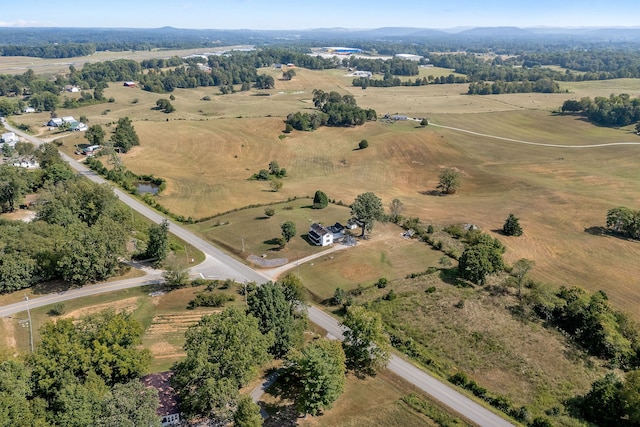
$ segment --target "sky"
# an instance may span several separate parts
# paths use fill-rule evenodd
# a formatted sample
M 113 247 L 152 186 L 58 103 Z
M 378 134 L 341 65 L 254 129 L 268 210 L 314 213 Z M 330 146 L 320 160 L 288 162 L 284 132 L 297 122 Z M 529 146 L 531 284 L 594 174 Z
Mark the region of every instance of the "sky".
M 502 26 L 537 27 L 640 27 L 640 0 L 459 0 L 404 0 L 400 1 L 378 0 L 140 0 L 83 0 L 3 0 L 0 9 L 0 27 L 94 27 L 157 28 L 166 26 L 195 29 L 236 29 L 291 30 L 340 27 L 352 29 L 365 29 L 385 27 L 410 27 L 444 29 L 463 27 L 489 27 Z

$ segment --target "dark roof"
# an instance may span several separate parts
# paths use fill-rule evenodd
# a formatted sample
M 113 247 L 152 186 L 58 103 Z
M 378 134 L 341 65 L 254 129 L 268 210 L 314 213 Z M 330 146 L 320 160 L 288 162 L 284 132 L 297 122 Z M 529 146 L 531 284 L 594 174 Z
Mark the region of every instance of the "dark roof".
M 345 227 L 341 225 L 341 224 L 337 222 L 332 226 L 328 226 L 327 229 L 331 232 L 335 234 L 337 233 L 341 233 L 344 231 Z
M 157 411 L 158 416 L 165 416 L 179 413 L 177 401 L 177 396 L 176 396 L 173 388 L 170 383 L 170 379 L 173 374 L 172 370 L 160 373 L 148 375 L 140 379 L 146 387 L 153 387 L 158 390 L 159 404 Z
M 319 236 L 325 235 L 325 234 L 329 233 L 329 230 L 321 225 L 317 223 L 313 223 L 310 229 L 310 233 L 313 232 L 317 234 Z

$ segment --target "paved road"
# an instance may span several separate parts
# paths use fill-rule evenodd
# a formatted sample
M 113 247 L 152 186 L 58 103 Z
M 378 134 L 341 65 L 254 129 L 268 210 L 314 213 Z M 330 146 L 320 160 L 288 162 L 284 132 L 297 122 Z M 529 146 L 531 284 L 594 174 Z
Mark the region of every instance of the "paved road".
M 480 426 L 493 427 L 511 426 L 511 424 L 457 391 L 449 385 L 443 383 L 399 357 L 393 356 L 389 365 L 390 370 L 422 390 L 426 393 Z M 213 278 L 231 278 L 239 282 L 248 281 L 263 283 L 270 278 L 236 260 L 187 230 L 170 221 L 170 231 L 206 254 L 206 258 L 203 263 L 192 268 L 190 272 Z M 37 307 L 57 302 L 156 282 L 159 278 L 158 272 L 152 272 L 146 277 L 88 286 L 58 294 L 53 294 L 29 300 L 29 307 Z M 308 308 L 309 319 L 327 331 L 330 338 L 343 340 L 342 327 L 338 321 L 313 305 Z M 165 218 L 142 203 L 118 189 L 113 189 L 119 198 L 130 207 L 158 224 Z M 106 183 L 103 179 L 80 163 L 61 153 L 64 159 L 81 174 L 98 183 Z M 25 302 L 0 308 L 0 317 L 26 310 Z M 37 145 L 43 142 L 14 128 L 5 123 L 5 127 Z

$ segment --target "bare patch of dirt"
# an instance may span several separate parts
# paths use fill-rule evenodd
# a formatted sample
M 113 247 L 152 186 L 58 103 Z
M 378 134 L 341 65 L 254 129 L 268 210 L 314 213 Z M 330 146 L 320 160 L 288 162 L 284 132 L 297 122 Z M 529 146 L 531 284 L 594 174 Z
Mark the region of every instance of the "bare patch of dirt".
M 63 315 L 62 318 L 79 318 L 86 315 L 96 313 L 108 309 L 112 309 L 117 312 L 122 312 L 131 313 L 137 308 L 139 296 L 112 302 L 85 307 L 77 310 L 74 310 Z

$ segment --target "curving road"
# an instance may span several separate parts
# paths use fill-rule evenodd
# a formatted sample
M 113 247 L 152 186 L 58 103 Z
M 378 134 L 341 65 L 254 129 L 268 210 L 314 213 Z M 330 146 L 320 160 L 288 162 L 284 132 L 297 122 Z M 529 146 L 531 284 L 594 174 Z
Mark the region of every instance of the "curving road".
M 392 356 L 388 369 L 440 402 L 479 426 L 488 427 L 505 427 L 514 425 L 459 392 L 449 385 L 440 381 L 398 356 Z M 239 282 L 252 281 L 262 283 L 272 279 L 233 258 L 189 231 L 170 221 L 170 231 L 174 234 L 206 254 L 206 261 L 190 269 L 192 274 L 198 274 L 208 278 L 231 278 Z M 160 271 L 152 270 L 144 277 L 92 285 L 64 292 L 30 299 L 28 303 L 30 308 L 38 307 L 62 301 L 148 284 L 157 283 L 161 278 Z M 343 328 L 338 321 L 315 306 L 308 306 L 308 316 L 311 321 L 326 330 L 330 338 L 343 340 Z M 115 194 L 128 206 L 156 223 L 161 223 L 165 218 L 142 203 L 118 189 L 114 189 Z M 102 184 L 106 181 L 80 163 L 61 152 L 62 157 L 77 171 L 94 182 Z M 14 303 L 0 308 L 0 317 L 5 317 L 18 312 L 25 311 L 27 302 Z M 5 123 L 6 128 L 37 145 L 43 144 L 41 140 L 18 130 Z

